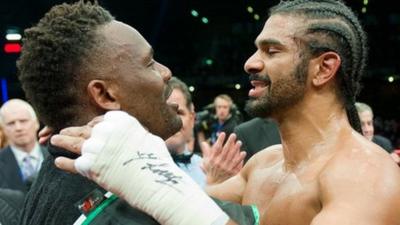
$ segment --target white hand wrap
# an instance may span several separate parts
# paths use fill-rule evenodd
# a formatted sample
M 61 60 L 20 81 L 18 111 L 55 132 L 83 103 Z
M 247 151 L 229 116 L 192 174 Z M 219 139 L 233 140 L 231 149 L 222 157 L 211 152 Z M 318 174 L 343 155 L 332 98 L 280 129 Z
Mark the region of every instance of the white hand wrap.
M 88 177 L 106 189 L 118 195 L 134 206 L 153 216 L 160 223 L 166 225 L 219 225 L 226 224 L 229 218 L 203 191 L 193 180 L 175 165 L 162 139 L 146 131 L 136 119 L 121 111 L 111 111 L 106 114 L 103 121 L 94 127 L 90 139 L 84 142 L 82 149 L 82 156 L 76 160 L 75 167 L 81 174 Z

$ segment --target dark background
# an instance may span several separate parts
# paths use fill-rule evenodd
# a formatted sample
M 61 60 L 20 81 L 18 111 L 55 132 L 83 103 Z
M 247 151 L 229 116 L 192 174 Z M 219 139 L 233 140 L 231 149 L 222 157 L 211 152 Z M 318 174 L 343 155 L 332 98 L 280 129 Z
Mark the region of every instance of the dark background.
M 131 25 L 140 31 L 143 35 L 152 45 L 155 50 L 155 58 L 162 63 L 168 65 L 174 75 L 179 77 L 190 85 L 195 87 L 193 94 L 197 111 L 210 102 L 214 96 L 221 93 L 227 93 L 231 95 L 238 106 L 242 108 L 246 99 L 249 86 L 243 67 L 245 61 L 255 49 L 253 42 L 265 22 L 267 9 L 279 1 L 273 0 L 134 0 L 129 1 L 115 0 L 99 0 L 100 4 L 106 8 L 119 20 Z M 400 20 L 400 9 L 394 5 L 396 1 L 369 0 L 366 6 L 364 0 L 348 0 L 347 3 L 358 13 L 369 36 L 370 51 L 368 68 L 363 80 L 363 89 L 358 100 L 371 104 L 377 116 L 387 120 L 400 120 L 400 70 L 399 66 Z M 12 26 L 17 27 L 22 30 L 35 24 L 50 7 L 58 3 L 74 1 L 49 0 L 2 0 L 0 4 L 0 45 L 4 46 L 6 29 Z M 0 78 L 6 79 L 8 84 L 8 98 L 16 97 L 25 98 L 15 75 L 15 61 L 18 55 L 6 55 L 2 49 L 0 55 Z M 191 15 L 191 9 L 197 10 L 200 15 L 196 18 Z M 206 16 L 209 21 L 208 25 L 201 22 L 201 16 Z M 206 59 L 213 59 L 213 64 L 208 66 L 205 62 Z M 255 9 L 252 14 L 247 11 L 247 6 L 251 6 Z M 260 20 L 254 20 L 254 13 L 260 14 Z M 234 84 L 240 84 L 242 88 L 238 90 L 234 89 Z M 394 82 L 388 82 L 388 76 L 394 76 Z M 366 7 L 366 12 L 362 13 L 362 7 Z

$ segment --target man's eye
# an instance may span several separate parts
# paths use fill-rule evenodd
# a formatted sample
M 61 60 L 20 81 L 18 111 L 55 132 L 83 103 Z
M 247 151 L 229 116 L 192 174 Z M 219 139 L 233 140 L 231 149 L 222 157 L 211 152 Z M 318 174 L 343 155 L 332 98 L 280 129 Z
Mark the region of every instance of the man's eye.
M 155 63 L 154 59 L 153 61 L 152 59 L 151 61 L 148 65 L 148 67 L 154 67 Z
M 266 50 L 267 54 L 270 54 L 271 55 L 279 52 L 279 50 L 274 48 L 269 48 Z

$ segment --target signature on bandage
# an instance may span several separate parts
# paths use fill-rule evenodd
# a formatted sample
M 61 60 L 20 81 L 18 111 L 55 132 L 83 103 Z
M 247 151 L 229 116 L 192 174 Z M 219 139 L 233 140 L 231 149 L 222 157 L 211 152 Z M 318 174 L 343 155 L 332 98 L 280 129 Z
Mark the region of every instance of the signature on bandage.
M 152 153 L 146 153 L 140 152 L 136 152 L 137 154 L 137 156 L 135 156 L 132 158 L 124 162 L 123 165 L 124 166 L 134 160 L 151 159 L 158 159 L 157 156 Z
M 173 172 L 167 170 L 166 167 L 169 165 L 165 163 L 158 164 L 146 163 L 147 164 L 140 169 L 144 170 L 148 170 L 152 172 L 153 174 L 157 175 L 162 179 L 155 180 L 155 182 L 169 186 L 180 192 L 180 190 L 175 187 L 174 186 L 178 184 L 182 178 L 183 177 L 175 175 Z
M 145 166 L 141 167 L 141 170 L 148 170 L 154 174 L 158 176 L 159 179 L 156 179 L 155 182 L 165 185 L 166 185 L 174 189 L 179 192 L 181 192 L 178 188 L 174 187 L 182 180 L 182 177 L 176 175 L 172 172 L 168 170 L 168 164 L 166 163 L 152 163 L 146 162 Z M 158 159 L 158 157 L 152 153 L 150 153 L 136 152 L 137 155 L 123 163 L 124 166 L 133 161 L 138 160 L 154 160 Z

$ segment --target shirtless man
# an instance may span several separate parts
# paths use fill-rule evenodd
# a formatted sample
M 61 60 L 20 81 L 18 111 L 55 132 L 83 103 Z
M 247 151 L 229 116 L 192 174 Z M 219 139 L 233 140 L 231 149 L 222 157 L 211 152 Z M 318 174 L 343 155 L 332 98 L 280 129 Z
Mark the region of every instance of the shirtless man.
M 365 34 L 353 12 L 340 1 L 321 1 L 297 0 L 283 2 L 271 9 L 269 18 L 255 42 L 257 50 L 246 62 L 245 69 L 250 75 L 251 84 L 255 87 L 249 91 L 250 100 L 247 109 L 255 115 L 274 118 L 278 123 L 283 145 L 274 146 L 253 156 L 238 175 L 221 184 L 209 187 L 207 191 L 211 196 L 244 204 L 255 204 L 260 212 L 260 225 L 331 225 L 335 224 L 348 225 L 360 224 L 367 225 L 400 225 L 400 170 L 385 151 L 368 141 L 355 130 L 360 131 L 358 116 L 354 106 L 355 98 L 359 88 L 359 80 L 363 72 L 367 52 Z M 117 186 L 116 178 L 103 175 L 107 173 L 95 167 L 100 162 L 112 168 L 117 162 L 107 162 L 104 157 L 112 146 L 102 147 L 99 153 L 103 160 L 96 159 L 96 164 L 87 170 L 96 175 L 89 177 L 109 189 L 122 195 L 131 205 L 142 205 L 140 201 L 129 196 L 129 190 Z M 73 161 L 63 158 L 56 161 L 58 166 L 65 169 L 74 170 Z M 61 136 L 53 137 L 52 143 L 67 147 L 69 142 Z M 117 172 L 139 176 L 143 171 L 133 169 L 127 172 Z M 134 183 L 129 188 L 137 188 L 148 184 Z M 99 136 L 94 133 L 85 144 Z M 113 154 L 128 150 L 121 148 Z M 153 209 L 148 209 L 148 213 L 152 214 Z M 74 151 L 79 149 L 68 147 Z M 169 207 L 166 205 L 153 207 Z M 197 202 L 190 202 L 191 206 Z

